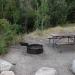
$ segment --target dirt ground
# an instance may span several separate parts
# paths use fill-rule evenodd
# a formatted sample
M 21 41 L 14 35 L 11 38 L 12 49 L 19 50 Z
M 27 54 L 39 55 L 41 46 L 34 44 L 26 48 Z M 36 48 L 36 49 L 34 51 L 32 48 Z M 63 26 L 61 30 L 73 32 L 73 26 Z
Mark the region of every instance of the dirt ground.
M 72 62 L 75 58 L 75 45 L 69 45 L 69 46 L 67 45 L 63 46 L 59 46 L 54 48 L 50 45 L 48 40 L 46 38 L 34 39 L 30 37 L 26 39 L 26 42 L 33 43 L 41 43 L 43 46 L 44 50 L 43 54 L 35 55 L 27 54 L 26 51 L 26 47 L 23 47 L 19 45 L 11 46 L 10 49 L 9 53 L 1 57 L 2 58 L 12 63 L 16 64 L 14 67 L 14 71 L 16 75 L 35 75 L 35 73 L 38 69 L 42 67 L 46 67 L 55 68 L 57 70 L 58 74 L 59 75 L 73 75 L 71 71 L 70 70 L 70 66 Z M 62 51 L 62 53 L 59 52 Z

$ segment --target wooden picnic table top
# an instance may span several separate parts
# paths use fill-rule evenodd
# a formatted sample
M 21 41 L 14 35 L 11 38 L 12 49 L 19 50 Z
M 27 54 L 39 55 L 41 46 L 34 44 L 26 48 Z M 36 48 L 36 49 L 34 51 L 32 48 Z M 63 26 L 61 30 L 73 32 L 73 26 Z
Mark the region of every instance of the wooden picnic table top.
M 64 32 L 66 33 L 54 33 L 50 35 L 53 37 L 71 37 L 75 36 L 75 33 L 68 33 Z

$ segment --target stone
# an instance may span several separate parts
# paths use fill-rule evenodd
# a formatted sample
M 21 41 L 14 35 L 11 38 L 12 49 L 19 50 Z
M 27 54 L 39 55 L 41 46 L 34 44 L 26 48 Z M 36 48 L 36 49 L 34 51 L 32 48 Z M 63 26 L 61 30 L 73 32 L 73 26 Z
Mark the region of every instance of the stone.
M 0 72 L 4 71 L 8 71 L 14 66 L 12 64 L 4 60 L 0 59 Z
M 43 67 L 39 69 L 35 74 L 36 75 L 57 75 L 57 71 L 53 68 Z
M 5 71 L 1 72 L 1 74 L 0 75 L 15 75 L 13 71 Z
M 75 60 L 73 60 L 71 68 L 72 72 L 75 73 Z

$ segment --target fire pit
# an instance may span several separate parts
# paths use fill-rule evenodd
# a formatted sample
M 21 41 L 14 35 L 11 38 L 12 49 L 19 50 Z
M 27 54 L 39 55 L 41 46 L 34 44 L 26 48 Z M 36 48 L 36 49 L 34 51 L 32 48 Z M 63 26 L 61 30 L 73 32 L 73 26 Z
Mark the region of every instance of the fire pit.
M 23 46 L 27 46 L 27 53 L 30 54 L 39 54 L 43 53 L 43 45 L 39 44 L 29 44 L 24 42 L 20 42 L 20 45 Z
M 37 44 L 30 44 L 32 45 L 28 45 L 27 48 L 27 53 L 32 54 L 39 54 L 43 53 L 43 45 Z

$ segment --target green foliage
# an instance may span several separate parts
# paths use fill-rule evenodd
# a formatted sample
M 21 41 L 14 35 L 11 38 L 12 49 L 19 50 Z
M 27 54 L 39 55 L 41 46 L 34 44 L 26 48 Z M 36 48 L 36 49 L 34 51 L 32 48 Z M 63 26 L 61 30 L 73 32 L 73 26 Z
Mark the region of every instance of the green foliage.
M 66 14 L 68 14 L 67 18 L 68 22 L 75 23 L 75 0 L 66 0 L 66 2 L 68 6 L 68 13 Z
M 9 50 L 7 50 L 9 45 L 11 45 L 13 40 L 14 40 L 15 36 L 16 35 L 14 30 L 12 30 L 11 25 L 6 19 L 0 19 L 0 54 L 3 54 L 7 52 Z
M 12 30 L 17 34 L 18 34 L 22 33 L 22 29 L 21 25 L 15 24 L 14 23 L 11 27 Z
M 17 2 L 16 0 L 0 0 L 0 18 L 7 18 L 10 22 L 15 23 L 17 23 L 18 19 L 19 21 L 20 15 L 20 10 L 18 9 Z
M 43 30 L 43 29 L 46 24 L 45 21 L 46 23 L 49 18 L 48 13 L 49 8 L 48 7 L 48 0 L 40 0 L 40 4 L 39 6 L 38 0 L 36 0 L 37 4 L 36 2 L 36 11 L 35 9 L 36 16 L 35 25 L 36 29 L 38 29 Z
M 34 25 L 35 29 L 39 29 L 42 30 L 46 27 L 47 27 L 50 22 L 50 26 L 53 25 L 51 26 L 56 26 L 57 24 L 61 24 L 66 23 L 66 21 L 68 13 L 69 8 L 66 1 L 64 0 L 27 0 L 29 1 L 24 0 L 22 1 L 20 0 L 20 6 L 22 13 L 22 15 L 24 15 L 28 21 L 29 23 L 28 17 L 30 17 L 34 18 L 34 21 L 35 25 L 34 23 L 35 27 Z M 27 25 L 26 21 L 25 19 L 25 22 Z
M 4 54 L 7 53 L 8 50 L 6 49 L 8 49 L 7 46 L 7 45 L 4 39 L 0 39 L 0 54 Z
M 14 29 L 18 32 L 25 31 L 29 31 L 29 29 L 30 28 L 31 28 L 30 30 L 33 29 L 38 29 L 42 30 L 46 27 L 51 26 L 55 26 L 59 24 L 61 25 L 62 24 L 67 22 L 68 15 L 70 15 L 73 11 L 74 9 L 75 11 L 75 0 L 0 0 L 0 19 L 4 18 L 8 20 L 11 24 L 15 24 L 12 26 L 17 28 Z M 22 29 L 19 29 L 20 28 Z
M 50 18 L 50 23 L 53 25 L 62 24 L 66 22 L 68 10 L 68 7 L 65 1 L 66 0 L 49 0 L 49 4 Z

